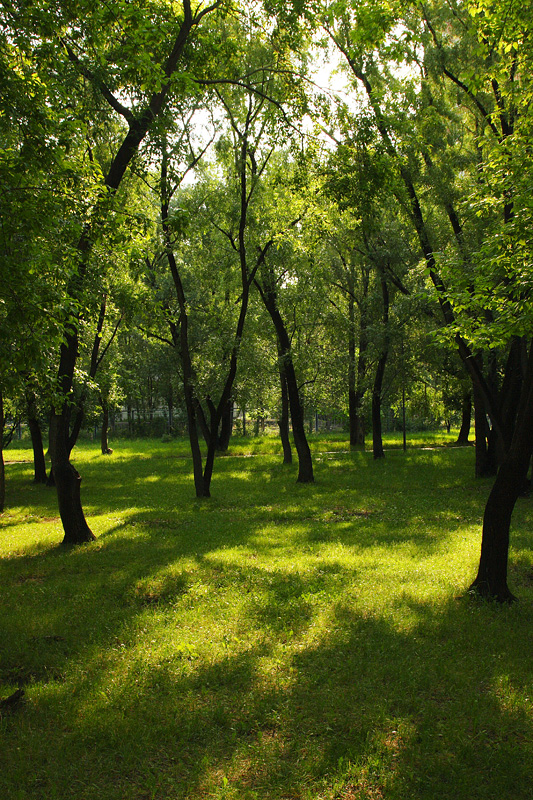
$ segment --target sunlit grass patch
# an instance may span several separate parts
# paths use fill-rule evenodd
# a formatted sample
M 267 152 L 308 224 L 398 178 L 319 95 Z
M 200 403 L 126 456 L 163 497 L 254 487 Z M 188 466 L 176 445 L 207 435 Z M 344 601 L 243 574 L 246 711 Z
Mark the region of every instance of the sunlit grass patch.
M 374 462 L 371 453 L 349 452 L 345 437 L 314 437 L 316 484 L 296 485 L 296 466 L 283 467 L 278 440 L 240 440 L 216 463 L 211 500 L 196 500 L 185 443 L 120 442 L 108 458 L 84 446 L 75 452 L 89 523 L 99 538 L 85 547 L 64 550 L 53 489 L 32 486 L 29 464 L 8 464 L 9 505 L 1 519 L 0 699 L 22 686 L 26 701 L 14 714 L 1 717 L 0 796 L 6 800 L 80 797 L 84 800 L 209 800 L 368 799 L 403 800 L 529 798 L 533 775 L 532 673 L 533 565 L 530 501 L 520 500 L 513 524 L 509 579 L 521 602 L 505 610 L 464 597 L 479 557 L 481 514 L 490 483 L 473 479 L 473 453 L 468 449 L 388 450 L 385 462 Z

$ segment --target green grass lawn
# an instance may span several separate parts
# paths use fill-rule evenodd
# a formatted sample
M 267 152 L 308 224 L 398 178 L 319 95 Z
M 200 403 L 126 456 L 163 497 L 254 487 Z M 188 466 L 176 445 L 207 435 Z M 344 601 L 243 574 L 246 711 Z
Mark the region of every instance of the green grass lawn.
M 533 546 L 531 500 L 520 500 L 513 519 L 510 585 L 521 601 L 507 608 L 474 601 L 463 594 L 476 573 L 484 502 L 491 484 L 473 479 L 473 448 L 439 447 L 447 437 L 422 438 L 404 454 L 399 439 L 389 440 L 386 460 L 374 463 L 371 453 L 348 452 L 344 436 L 312 436 L 316 484 L 296 485 L 296 467 L 283 467 L 276 438 L 235 440 L 228 455 L 216 459 L 211 500 L 195 500 L 187 443 L 117 442 L 112 456 L 101 457 L 95 444 L 75 448 L 73 459 L 83 475 L 82 497 L 96 542 L 69 551 L 59 546 L 62 534 L 54 491 L 33 484 L 29 449 L 7 449 L 7 507 L 0 520 L 0 699 L 24 687 L 25 703 L 0 719 L 0 799 L 5 800 L 193 800 L 221 798 L 237 800 L 531 800 L 533 781 Z

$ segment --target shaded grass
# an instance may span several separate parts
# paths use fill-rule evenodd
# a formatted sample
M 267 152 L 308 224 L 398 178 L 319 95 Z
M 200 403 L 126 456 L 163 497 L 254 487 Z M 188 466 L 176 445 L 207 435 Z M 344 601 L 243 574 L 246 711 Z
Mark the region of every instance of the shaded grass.
M 0 721 L 0 798 L 160 799 L 241 798 L 348 800 L 355 798 L 479 798 L 483 800 L 530 798 L 533 780 L 532 649 L 533 558 L 530 503 L 521 500 L 513 521 L 511 578 L 521 603 L 506 609 L 463 599 L 478 562 L 482 509 L 490 484 L 473 480 L 473 453 L 467 449 L 390 450 L 385 461 L 374 463 L 370 454 L 347 452 L 345 439 L 335 436 L 314 438 L 316 485 L 295 485 L 295 469 L 281 466 L 276 442 L 240 441 L 217 464 L 211 501 L 195 500 L 185 444 L 121 443 L 110 458 L 84 447 L 75 454 L 83 475 L 83 500 L 97 541 L 83 548 L 64 550 L 53 492 L 30 485 L 30 463 L 8 464 L 9 508 L 1 518 L 0 698 L 24 685 L 26 705 Z

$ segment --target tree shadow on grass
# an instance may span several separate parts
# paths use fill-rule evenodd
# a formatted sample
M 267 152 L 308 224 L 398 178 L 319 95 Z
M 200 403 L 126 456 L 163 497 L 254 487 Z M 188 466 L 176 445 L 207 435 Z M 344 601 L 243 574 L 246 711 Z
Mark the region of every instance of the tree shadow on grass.
M 170 469 L 151 482 L 147 507 L 140 509 L 135 487 L 125 487 L 116 468 L 111 469 L 106 497 L 90 496 L 93 511 L 114 508 L 117 519 L 94 544 L 68 551 L 58 548 L 0 563 L 3 609 L 0 674 L 5 682 L 26 684 L 28 701 L 22 712 L 0 722 L 0 732 L 7 744 L 0 774 L 0 797 L 118 800 L 232 798 L 237 799 L 432 800 L 436 797 L 487 800 L 527 800 L 533 780 L 533 726 L 526 697 L 531 697 L 531 607 L 502 609 L 456 601 L 435 605 L 412 602 L 398 591 L 394 617 L 357 605 L 357 571 L 325 554 L 333 538 L 354 549 L 415 542 L 414 560 L 446 544 L 446 537 L 430 537 L 408 508 L 400 519 L 382 500 L 399 487 L 384 469 L 381 481 L 361 480 L 361 487 L 335 486 L 341 466 L 323 474 L 319 487 L 285 487 L 283 472 L 268 468 L 276 492 L 268 497 L 233 469 L 226 479 L 226 497 L 209 504 L 188 500 L 177 507 L 167 488 L 179 492 Z M 435 513 L 459 514 L 464 503 L 439 463 L 422 471 L 433 480 L 437 494 L 448 485 L 450 496 Z M 297 570 L 275 560 L 290 533 L 295 552 L 309 547 L 309 560 Z M 147 458 L 141 474 L 152 476 L 155 466 Z M 405 623 L 397 622 L 403 607 Z
M 531 649 L 523 635 L 530 630 L 531 610 L 501 609 L 454 600 L 439 607 L 402 600 L 411 621 L 407 628 L 368 610 L 348 606 L 342 600 L 346 587 L 355 580 L 353 570 L 319 561 L 305 573 L 218 561 L 210 550 L 192 554 L 188 567 L 162 581 L 159 594 L 134 593 L 135 587 L 152 587 L 177 550 L 168 537 L 163 544 L 151 536 L 138 540 L 111 536 L 100 552 L 92 546 L 69 554 L 49 553 L 54 570 L 47 574 L 57 602 L 42 609 L 52 631 L 63 630 L 64 640 L 45 639 L 41 662 L 58 661 L 61 676 L 44 671 L 31 680 L 40 681 L 21 716 L 2 722 L 3 733 L 11 745 L 0 778 L 2 797 L 116 799 L 234 798 L 284 800 L 288 798 L 385 798 L 389 800 L 452 798 L 527 800 L 533 778 L 533 723 L 529 711 Z M 208 650 L 209 638 L 222 635 L 206 618 L 209 605 L 239 602 L 237 614 L 228 611 L 224 639 Z M 209 592 L 205 596 L 191 591 L 198 577 Z M 163 621 L 166 625 L 163 645 L 156 626 Z M 79 577 L 73 592 L 72 575 Z M 93 616 L 99 625 L 86 624 Z

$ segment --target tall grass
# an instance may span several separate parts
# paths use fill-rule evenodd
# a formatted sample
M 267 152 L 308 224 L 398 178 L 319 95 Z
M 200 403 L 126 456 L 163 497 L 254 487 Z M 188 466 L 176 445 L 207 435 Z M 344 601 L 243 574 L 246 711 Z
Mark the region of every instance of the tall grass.
M 210 798 L 284 800 L 422 799 L 519 800 L 530 798 L 533 781 L 532 643 L 533 601 L 533 546 L 530 501 L 520 500 L 513 522 L 510 583 L 521 601 L 508 609 L 471 601 L 463 596 L 478 564 L 482 510 L 490 485 L 473 479 L 473 452 L 467 448 L 388 449 L 385 461 L 374 462 L 370 453 L 349 453 L 343 436 L 313 437 L 316 485 L 297 486 L 295 469 L 282 466 L 277 440 L 238 440 L 217 463 L 210 501 L 195 500 L 186 443 L 121 442 L 109 458 L 87 445 L 74 451 L 83 479 L 83 502 L 97 541 L 74 550 L 60 547 L 62 533 L 53 491 L 32 485 L 27 449 L 7 451 L 8 508 L 0 518 L 0 698 L 24 687 L 25 702 L 0 720 L 0 797 L 9 800 L 49 798 L 84 800 L 169 800 Z

